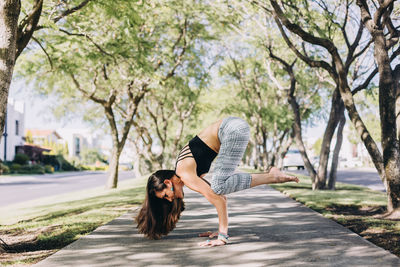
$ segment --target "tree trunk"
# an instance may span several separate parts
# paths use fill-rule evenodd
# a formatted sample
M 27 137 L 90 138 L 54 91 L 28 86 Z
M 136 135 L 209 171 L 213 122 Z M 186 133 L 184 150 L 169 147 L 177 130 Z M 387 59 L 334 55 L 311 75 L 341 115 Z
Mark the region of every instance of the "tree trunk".
M 139 152 L 139 148 L 138 148 L 136 143 L 134 142 L 130 142 L 134 144 L 132 144 L 132 148 L 134 153 L 133 165 L 133 169 L 135 177 L 136 178 L 138 178 L 142 176 L 141 170 L 140 167 L 140 160 L 141 154 Z
M 395 80 L 395 85 L 397 85 L 396 92 L 396 125 L 400 125 L 400 88 L 399 81 L 397 80 Z M 397 138 L 400 139 L 400 127 L 397 127 Z
M 297 145 L 305 166 L 311 177 L 313 190 L 317 189 L 321 189 L 325 187 L 325 177 L 319 177 L 320 173 L 317 174 L 308 157 L 306 150 L 302 137 L 301 117 L 300 113 L 300 109 L 295 96 L 296 86 L 297 81 L 293 71 L 293 67 L 296 61 L 294 61 L 291 65 L 279 57 L 273 54 L 272 50 L 269 50 L 271 57 L 276 60 L 280 62 L 284 67 L 287 72 L 290 76 L 290 87 L 287 95 L 288 101 L 291 106 L 293 112 L 294 118 L 293 124 L 292 126 L 293 132 L 292 132 Z M 329 146 L 332 137 L 329 139 L 325 132 L 324 140 L 323 145 L 329 141 Z M 332 104 L 332 110 L 336 107 L 333 99 Z M 334 96 L 339 95 L 340 100 L 340 96 L 336 89 Z M 331 118 L 334 114 L 331 110 Z M 326 174 L 326 162 L 325 164 L 325 176 Z M 329 153 L 329 147 L 328 148 L 328 155 Z
M 323 189 L 326 187 L 327 171 L 327 167 L 329 158 L 331 142 L 333 137 L 334 133 L 339 121 L 341 102 L 341 97 L 338 88 L 336 88 L 332 97 L 332 103 L 331 110 L 329 118 L 325 131 L 321 147 L 319 162 L 317 179 L 315 185 L 313 185 L 313 189 Z
M 251 139 L 250 138 L 248 145 L 247 150 L 246 148 L 245 159 L 245 164 L 246 166 L 250 166 L 251 161 L 253 152 L 253 143 Z
M 387 179 L 388 209 L 389 213 L 400 209 L 400 166 L 399 143 L 397 136 L 396 113 L 396 89 L 395 80 L 393 76 L 389 58 L 385 43 L 386 42 L 383 31 L 376 31 L 372 33 L 374 39 L 375 49 L 375 58 L 378 65 L 379 79 L 379 105 L 382 135 L 383 163 L 384 167 L 385 177 Z
M 316 173 L 308 157 L 305 145 L 304 144 L 302 137 L 302 130 L 300 113 L 299 106 L 294 96 L 294 89 L 293 92 L 288 96 L 288 100 L 291 106 L 294 116 L 294 120 L 292 128 L 293 128 L 294 139 L 299 150 L 304 163 L 307 170 L 310 175 L 312 183 L 314 186 L 316 179 L 317 181 Z
M 256 131 L 254 136 L 255 144 L 255 169 L 259 170 L 261 168 L 260 163 L 260 153 L 259 136 L 259 131 L 258 127 L 256 127 Z
M 400 166 L 399 143 L 397 136 L 396 113 L 396 78 L 391 67 L 391 62 L 388 52 L 391 48 L 386 46 L 393 41 L 398 42 L 398 31 L 393 29 L 389 31 L 393 27 L 390 16 L 392 15 L 394 1 L 379 1 L 380 5 L 373 17 L 369 11 L 368 2 L 363 0 L 358 0 L 357 4 L 360 8 L 362 21 L 370 33 L 374 44 L 374 56 L 378 66 L 379 78 L 379 106 L 381 127 L 383 156 L 379 157 L 381 152 L 372 150 L 368 150 L 375 165 L 387 189 L 388 203 L 387 208 L 390 213 L 396 212 L 398 218 L 400 211 Z M 385 34 L 386 29 L 390 32 L 390 39 L 386 41 Z M 382 16 L 377 16 L 380 14 L 385 14 Z
M 344 112 L 344 106 L 342 103 L 340 114 L 341 112 L 341 116 L 338 129 L 337 132 L 337 138 L 332 160 L 331 170 L 330 171 L 328 183 L 328 189 L 331 190 L 335 190 L 335 186 L 337 178 L 337 172 L 339 157 L 339 153 L 342 145 L 343 139 L 343 131 L 346 121 L 346 120 Z
M 267 136 L 263 130 L 262 135 L 262 144 L 263 152 L 262 157 L 263 171 L 266 171 L 268 167 L 268 159 L 267 142 Z
M 263 170 L 263 163 L 262 159 L 263 155 L 261 149 L 261 145 L 259 144 L 257 144 L 257 164 L 258 168 L 256 169 L 261 170 Z
M 256 139 L 253 144 L 252 152 L 253 166 L 256 171 L 258 169 L 258 165 L 257 158 L 258 157 L 257 150 L 257 144 Z
M 118 183 L 118 176 L 119 160 L 121 152 L 120 149 L 120 144 L 113 142 L 113 146 L 111 158 L 109 168 L 109 176 L 108 178 L 106 187 L 109 189 L 116 188 Z
M 276 166 L 278 169 L 282 169 L 283 165 L 283 159 L 290 147 L 290 146 L 293 142 L 293 133 L 290 133 L 288 139 L 284 142 L 280 143 L 282 144 L 280 145 L 276 155 Z
M 15 63 L 16 55 L 17 30 L 18 26 L 18 19 L 20 12 L 21 5 L 19 0 L 4 0 L 0 2 L 0 133 L 3 133 L 5 122 L 7 105 L 9 90 L 12 78 L 13 71 Z

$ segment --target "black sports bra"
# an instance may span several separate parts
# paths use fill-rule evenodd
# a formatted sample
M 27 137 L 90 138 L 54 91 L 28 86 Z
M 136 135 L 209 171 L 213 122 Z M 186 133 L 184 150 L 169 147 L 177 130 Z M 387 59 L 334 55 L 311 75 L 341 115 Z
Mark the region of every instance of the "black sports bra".
M 175 171 L 178 162 L 186 158 L 194 158 L 197 166 L 196 168 L 196 172 L 199 177 L 203 174 L 208 172 L 210 168 L 212 162 L 218 154 L 205 143 L 196 135 L 194 138 L 189 141 L 189 144 L 182 148 L 178 156 L 175 166 Z

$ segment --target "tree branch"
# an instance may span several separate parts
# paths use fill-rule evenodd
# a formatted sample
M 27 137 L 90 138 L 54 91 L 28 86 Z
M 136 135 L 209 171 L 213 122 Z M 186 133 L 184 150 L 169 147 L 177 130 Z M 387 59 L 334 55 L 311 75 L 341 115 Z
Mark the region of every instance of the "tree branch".
M 380 3 L 380 5 L 374 15 L 374 24 L 380 28 L 381 26 L 381 19 L 384 14 L 391 5 L 393 5 L 393 0 L 382 0 L 384 1 L 379 1 Z
M 270 2 L 274 10 L 274 14 L 282 23 L 282 24 L 292 32 L 301 37 L 303 40 L 308 42 L 312 44 L 320 46 L 326 49 L 332 54 L 336 48 L 332 42 L 328 39 L 317 37 L 305 31 L 298 25 L 290 22 L 283 13 L 280 7 L 276 1 L 274 0 L 270 0 Z
M 366 2 L 366 0 L 357 0 L 357 4 L 360 8 L 361 14 L 361 19 L 363 23 L 368 29 L 371 33 L 373 32 L 375 28 L 374 23 L 371 16 L 368 5 Z
M 66 30 L 59 28 L 60 31 L 70 36 L 77 36 L 84 37 L 90 41 L 100 52 L 104 54 L 113 58 L 115 62 L 115 59 L 113 55 L 107 52 L 103 49 L 96 43 L 95 43 L 89 35 L 85 33 L 71 33 Z
M 98 98 L 94 96 L 94 93 L 89 93 L 81 87 L 81 86 L 79 82 L 76 78 L 75 75 L 70 73 L 71 74 L 69 74 L 73 81 L 76 87 L 83 95 L 89 99 L 93 100 L 93 101 L 102 105 L 104 106 L 108 103 L 105 100 Z
M 277 24 L 282 36 L 284 39 L 289 48 L 302 60 L 311 67 L 320 67 L 328 71 L 331 75 L 331 76 L 335 76 L 334 72 L 335 73 L 333 68 L 326 62 L 321 60 L 321 61 L 312 60 L 312 59 L 302 54 L 293 44 L 288 37 L 282 26 L 278 17 L 274 16 L 275 21 Z
M 369 85 L 371 81 L 375 76 L 378 72 L 378 68 L 375 68 L 370 74 L 366 80 L 361 84 L 351 91 L 352 95 L 354 95 L 360 91 L 364 89 Z
M 347 71 L 354 60 L 357 57 L 362 54 L 369 45 L 371 42 L 362 50 L 362 52 L 355 55 L 354 54 L 355 51 L 358 46 L 361 39 L 364 27 L 364 26 L 361 20 L 360 21 L 360 22 L 356 37 L 355 36 L 354 42 L 349 46 L 348 44 L 348 52 L 347 57 L 345 63 L 345 67 Z M 347 42 L 349 45 L 348 41 Z
M 32 39 L 40 46 L 42 50 L 45 54 L 48 60 L 51 67 L 51 70 L 53 70 L 53 63 L 49 55 L 46 50 L 42 45 L 39 40 L 32 36 Z
M 17 35 L 17 48 L 16 52 L 15 59 L 17 59 L 29 42 L 37 26 L 41 15 L 43 4 L 43 0 L 35 0 L 35 3 L 33 8 L 31 12 L 22 20 L 20 25 L 18 26 Z
M 36 17 L 39 12 L 40 15 L 43 4 L 43 0 L 36 0 L 34 4 L 33 8 L 28 15 L 26 15 L 24 19 L 23 19 L 18 27 L 18 31 L 21 32 L 22 32 L 24 27 L 34 19 L 34 17 Z
M 91 0 L 84 0 L 78 5 L 70 9 L 65 10 L 62 14 L 53 19 L 53 22 L 56 23 L 63 18 L 79 10 L 88 4 Z
M 182 29 L 181 28 L 181 33 L 177 40 L 179 40 L 183 39 L 183 46 L 180 53 L 175 59 L 175 63 L 171 70 L 168 73 L 162 80 L 162 81 L 166 81 L 167 80 L 174 75 L 177 68 L 181 63 L 182 58 L 186 51 L 187 47 L 186 35 L 187 31 L 188 23 L 187 19 L 185 17 L 184 25 Z M 176 43 L 177 44 L 176 42 L 174 45 L 174 47 Z
M 354 89 L 352 90 L 352 94 L 354 95 L 358 92 L 366 88 L 374 77 L 378 72 L 378 67 L 376 67 L 370 74 L 366 80 L 362 84 L 358 86 Z M 390 58 L 390 62 L 391 62 L 395 59 L 396 59 L 399 54 L 400 56 L 400 47 L 398 47 L 398 49 L 392 54 Z

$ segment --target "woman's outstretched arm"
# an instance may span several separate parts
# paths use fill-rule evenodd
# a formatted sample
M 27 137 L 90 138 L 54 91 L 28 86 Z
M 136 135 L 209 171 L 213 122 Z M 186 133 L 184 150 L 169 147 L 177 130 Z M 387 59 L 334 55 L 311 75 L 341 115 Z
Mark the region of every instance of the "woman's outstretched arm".
M 181 178 L 185 185 L 191 189 L 203 195 L 210 203 L 214 205 L 217 211 L 219 220 L 219 232 L 221 233 L 228 234 L 228 218 L 227 205 L 227 201 L 225 196 L 216 194 L 211 188 L 204 180 L 197 176 L 192 174 L 186 174 L 188 175 L 181 174 Z M 218 239 L 207 242 L 203 242 L 205 243 L 199 245 L 214 246 L 223 245 L 226 243 L 223 241 Z

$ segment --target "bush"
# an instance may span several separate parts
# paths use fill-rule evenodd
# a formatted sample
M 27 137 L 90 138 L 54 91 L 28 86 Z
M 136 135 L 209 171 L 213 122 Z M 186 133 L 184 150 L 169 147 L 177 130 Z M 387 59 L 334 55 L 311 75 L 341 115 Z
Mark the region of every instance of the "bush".
M 42 163 L 46 165 L 50 165 L 53 166 L 55 170 L 59 170 L 60 168 L 60 163 L 56 155 L 43 155 L 43 158 Z
M 95 169 L 97 171 L 107 171 L 108 170 L 108 166 L 106 165 L 104 166 L 96 166 Z
M 10 168 L 6 165 L 2 163 L 0 163 L 0 174 L 6 174 L 10 173 Z
M 61 170 L 68 171 L 75 171 L 78 169 L 76 168 L 70 163 L 64 159 L 63 164 L 62 162 Z
M 48 165 L 50 165 L 54 167 L 54 170 L 59 171 L 59 170 L 68 171 L 73 171 L 78 170 L 61 155 L 44 155 L 43 162 L 43 164 Z
M 18 172 L 18 173 L 25 174 L 44 174 L 45 172 L 45 168 L 42 166 L 37 164 L 35 165 L 27 165 L 21 166 L 21 168 Z
M 21 165 L 17 163 L 12 163 L 14 164 L 11 164 L 10 168 L 12 173 L 18 173 L 20 170 L 22 166 Z
M 79 166 L 80 170 L 98 171 L 104 171 L 108 170 L 108 166 L 106 165 L 97 166 L 93 165 L 81 165 Z
M 16 163 L 22 165 L 26 165 L 30 159 L 27 155 L 23 154 L 16 154 L 14 158 L 13 163 Z
M 44 166 L 45 172 L 46 173 L 54 173 L 54 167 L 50 165 L 46 165 Z

